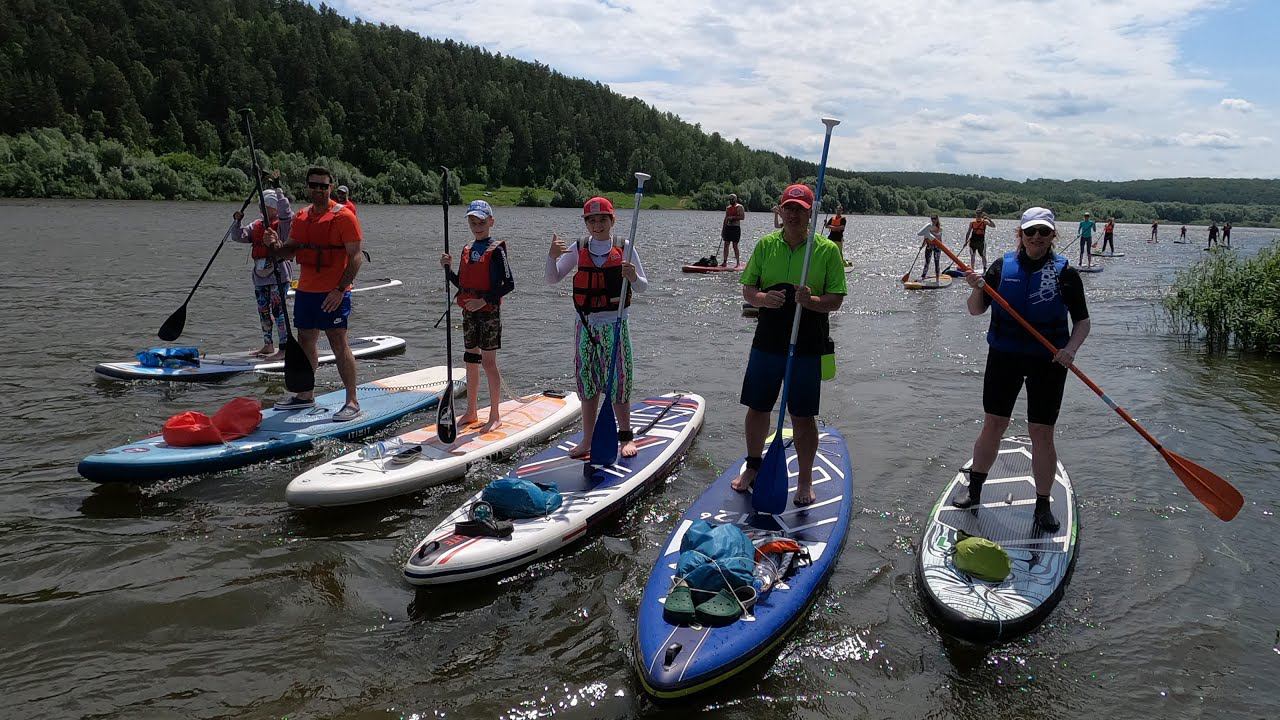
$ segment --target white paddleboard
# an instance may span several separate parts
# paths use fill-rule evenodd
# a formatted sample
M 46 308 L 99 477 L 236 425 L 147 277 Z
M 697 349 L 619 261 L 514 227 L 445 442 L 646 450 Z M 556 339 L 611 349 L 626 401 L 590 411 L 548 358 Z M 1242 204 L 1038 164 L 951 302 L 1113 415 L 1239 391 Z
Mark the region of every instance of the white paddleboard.
M 242 373 L 257 371 L 262 372 L 283 372 L 284 360 L 266 362 L 248 352 L 212 354 L 201 357 L 198 365 L 160 368 L 146 367 L 137 361 L 101 363 L 94 367 L 97 374 L 107 378 L 125 380 L 202 381 L 220 380 Z M 405 339 L 393 336 L 371 336 L 350 339 L 349 344 L 356 359 L 379 357 L 402 350 L 406 345 Z M 319 364 L 333 364 L 337 358 L 327 349 L 318 359 Z
M 1044 620 L 1061 598 L 1073 570 L 1077 554 L 1078 522 L 1075 494 L 1065 468 L 1058 462 L 1051 494 L 1051 508 L 1061 528 L 1052 535 L 1036 531 L 1033 522 L 1035 491 L 1031 468 L 1031 443 L 1028 437 L 1011 437 L 1002 439 L 996 460 L 982 489 L 982 503 L 977 510 L 955 508 L 952 502 L 968 479 L 958 472 L 948 485 L 927 521 L 917 561 L 916 583 L 928 615 L 939 628 L 952 635 L 976 641 L 995 641 L 1011 638 L 1031 630 Z M 951 553 L 962 532 L 996 541 L 1009 553 L 1012 573 L 1002 582 L 989 582 L 972 577 L 955 567 Z
M 501 426 L 482 434 L 479 429 L 488 420 L 488 407 L 481 409 L 477 423 L 459 429 L 454 444 L 445 444 L 438 438 L 435 423 L 399 435 L 405 447 L 396 457 L 364 459 L 359 451 L 349 453 L 305 472 L 292 480 L 286 488 L 286 499 L 291 505 L 312 507 L 349 505 L 408 494 L 429 486 L 462 477 L 471 463 L 526 443 L 544 440 L 581 417 L 581 404 L 575 392 L 551 395 L 541 393 L 506 401 L 500 405 Z
M 418 542 L 403 568 L 406 581 L 416 585 L 446 584 L 501 574 L 551 554 L 585 537 L 592 526 L 619 512 L 668 474 L 685 454 L 702 424 L 705 412 L 705 399 L 695 394 L 669 393 L 632 404 L 631 423 L 639 453 L 630 459 L 619 456 L 614 465 L 592 472 L 587 463 L 567 456 L 583 438 L 580 432 L 517 467 L 510 475 L 535 482 L 555 482 L 564 499 L 562 506 L 545 517 L 513 520 L 514 532 L 505 538 L 463 536 L 455 533 L 455 523 L 467 519 L 472 505 L 482 497 L 478 492 Z
M 356 285 L 350 292 L 357 293 L 394 287 L 402 285 L 402 281 L 394 279 L 384 278 L 369 280 L 370 285 Z M 287 293 L 289 297 L 295 296 L 296 280 L 294 284 Z

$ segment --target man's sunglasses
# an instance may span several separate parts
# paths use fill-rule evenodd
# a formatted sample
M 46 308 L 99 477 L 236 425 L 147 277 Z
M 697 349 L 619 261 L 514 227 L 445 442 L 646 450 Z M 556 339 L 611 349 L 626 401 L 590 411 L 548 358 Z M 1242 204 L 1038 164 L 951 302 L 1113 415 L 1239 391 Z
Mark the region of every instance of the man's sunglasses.
M 1055 231 L 1054 229 L 1043 225 L 1035 225 L 1028 228 L 1023 228 L 1022 232 L 1024 236 L 1033 237 L 1038 235 L 1044 237 L 1049 237 L 1053 235 Z
M 330 187 L 332 183 L 324 183 L 320 182 L 308 181 L 307 186 L 312 189 L 326 189 Z

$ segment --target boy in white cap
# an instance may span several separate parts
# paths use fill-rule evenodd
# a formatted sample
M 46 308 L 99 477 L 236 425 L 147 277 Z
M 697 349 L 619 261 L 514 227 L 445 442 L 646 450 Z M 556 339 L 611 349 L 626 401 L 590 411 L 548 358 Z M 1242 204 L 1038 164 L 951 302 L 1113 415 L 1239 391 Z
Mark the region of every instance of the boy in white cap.
M 282 349 L 287 334 L 284 306 L 292 277 L 292 264 L 288 259 L 270 257 L 264 238 L 265 232 L 261 218 L 252 221 L 249 226 L 240 226 L 232 236 L 236 242 L 251 244 L 251 256 L 253 263 L 251 274 L 264 345 L 252 354 L 270 361 L 283 360 L 283 349 L 278 352 L 273 341 L 272 329 L 274 325 Z M 288 196 L 280 189 L 263 190 L 263 198 L 271 227 L 283 241 L 288 239 L 293 216 Z M 233 215 L 238 224 L 243 218 L 243 213 L 238 211 Z
M 488 419 L 477 431 L 482 433 L 495 429 L 501 425 L 500 411 L 502 381 L 495 354 L 501 345 L 500 307 L 502 298 L 514 289 L 514 282 L 508 262 L 505 242 L 493 240 L 490 233 L 495 221 L 492 207 L 485 200 L 476 200 L 470 203 L 466 217 L 473 239 L 465 245 L 461 253 L 458 273 L 452 272 L 452 257 L 446 253 L 441 256 L 441 266 L 448 271 L 449 280 L 459 289 L 455 300 L 462 309 L 466 375 L 468 408 L 458 422 L 463 427 L 478 421 L 478 387 L 480 367 L 484 369 L 487 382 L 490 404 Z
M 996 458 L 1018 395 L 1026 384 L 1028 433 L 1032 441 L 1032 471 L 1037 495 L 1033 518 L 1037 530 L 1055 534 L 1060 528 L 1049 503 L 1057 461 L 1053 430 L 1060 410 L 1068 368 L 1091 329 L 1083 284 L 1077 269 L 1068 265 L 1067 258 L 1052 251 L 1057 229 L 1053 212 L 1043 207 L 1031 207 L 1022 214 L 1018 231 L 1019 249 L 995 260 L 982 276 L 970 270 L 964 277 L 972 291 L 967 300 L 967 310 L 974 316 L 993 311 L 987 337 L 989 348 L 983 383 L 984 424 L 974 446 L 968 488 L 951 502 L 957 508 L 981 508 L 981 489 Z M 982 286 L 990 284 L 1020 316 L 1059 349 L 1051 354 L 999 304 L 993 305 Z

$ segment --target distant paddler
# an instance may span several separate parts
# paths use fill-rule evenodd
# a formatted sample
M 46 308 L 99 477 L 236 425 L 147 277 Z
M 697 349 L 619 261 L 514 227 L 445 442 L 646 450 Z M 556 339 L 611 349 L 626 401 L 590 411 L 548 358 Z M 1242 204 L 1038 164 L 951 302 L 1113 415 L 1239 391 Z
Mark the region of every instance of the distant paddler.
M 995 224 L 984 211 L 978 209 L 975 213 L 974 219 L 969 224 L 964 243 L 970 250 L 970 266 L 974 268 L 975 256 L 982 258 L 983 272 L 987 270 L 987 260 L 985 256 L 986 230 L 989 227 L 995 228 Z
M 1092 218 L 1090 212 L 1086 211 L 1083 218 L 1078 226 L 1077 237 L 1079 241 L 1079 250 L 1078 265 L 1085 265 L 1086 255 L 1088 259 L 1088 266 L 1092 268 L 1092 236 L 1096 226 L 1095 222 Z
M 826 219 L 824 223 L 824 227 L 827 231 L 828 239 L 835 243 L 840 250 L 844 265 L 849 266 L 850 262 L 844 258 L 843 247 L 843 241 L 847 220 L 843 215 L 844 209 L 842 205 L 837 205 L 834 215 Z
M 737 194 L 730 194 L 722 225 L 723 259 L 720 266 L 727 266 L 728 253 L 731 244 L 735 259 L 735 266 L 741 266 L 739 245 L 741 237 L 741 224 L 745 216 L 745 207 L 740 203 Z
M 930 261 L 932 257 L 935 283 L 940 282 L 940 263 L 941 251 L 934 247 L 931 241 L 942 242 L 942 230 L 939 217 L 935 215 L 930 215 L 929 223 L 917 232 L 925 251 L 924 260 L 920 281 L 924 281 L 927 276 Z

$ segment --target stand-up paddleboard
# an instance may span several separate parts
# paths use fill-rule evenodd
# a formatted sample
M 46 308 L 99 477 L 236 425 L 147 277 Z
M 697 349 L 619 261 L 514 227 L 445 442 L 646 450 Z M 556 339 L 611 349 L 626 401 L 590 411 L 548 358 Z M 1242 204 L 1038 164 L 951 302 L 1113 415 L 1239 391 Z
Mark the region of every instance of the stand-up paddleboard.
M 744 302 L 742 306 L 742 316 L 750 318 L 758 318 L 759 314 L 760 308 L 754 306 L 749 303 Z
M 746 267 L 745 263 L 731 266 L 723 266 L 715 265 L 711 266 L 687 265 L 682 265 L 682 272 L 687 273 L 706 273 L 729 272 L 740 272 Z
M 1078 265 L 1074 266 L 1078 272 L 1085 273 L 1098 273 L 1103 272 L 1104 268 L 1101 264 L 1096 264 L 1094 265 Z
M 903 282 L 903 288 L 910 290 L 930 290 L 946 288 L 950 286 L 954 279 L 950 274 L 942 273 L 936 278 L 929 276 L 922 280 L 908 280 Z
M 513 520 L 514 532 L 505 538 L 463 536 L 455 533 L 455 524 L 468 518 L 472 504 L 482 497 L 478 492 L 424 537 L 411 553 L 402 571 L 407 581 L 416 585 L 433 585 L 464 581 L 503 573 L 547 556 L 585 537 L 592 527 L 624 509 L 646 491 L 660 482 L 682 459 L 702 425 L 706 400 L 695 394 L 669 393 L 632 404 L 630 419 L 639 453 L 630 459 L 619 456 L 615 465 L 594 471 L 584 462 L 567 456 L 583 440 L 580 432 L 517 467 L 510 475 L 540 483 L 555 482 L 564 499 L 562 505 L 546 517 Z
M 171 447 L 158 435 L 88 456 L 79 464 L 78 472 L 87 479 L 99 482 L 143 482 L 236 468 L 264 460 L 291 455 L 303 451 L 319 438 L 352 438 L 384 426 L 410 413 L 435 406 L 446 387 L 445 367 L 432 367 L 359 385 L 357 395 L 362 411 L 354 420 L 334 423 L 332 416 L 344 405 L 345 391 L 340 390 L 317 396 L 315 407 L 287 410 L 263 408 L 261 425 L 247 436 L 221 444 L 190 447 Z M 455 393 L 465 388 L 465 369 L 454 370 Z
M 853 272 L 854 268 L 854 264 L 848 260 L 844 260 L 844 272 L 847 274 Z
M 396 279 L 384 278 L 368 280 L 369 285 L 357 285 L 350 291 L 353 293 L 358 293 L 395 287 L 402 285 L 402 281 Z M 289 297 L 293 297 L 296 292 L 296 280 L 291 288 L 287 293 Z
M 1112 258 L 1116 258 L 1125 257 L 1126 253 L 1100 253 L 1094 252 L 1092 257 Z
M 1058 603 L 1070 578 L 1077 557 L 1078 517 L 1073 488 L 1064 467 L 1059 462 L 1051 495 L 1051 507 L 1061 529 L 1051 536 L 1033 529 L 1035 490 L 1031 466 L 1031 442 L 1026 436 L 1002 439 L 997 458 L 984 484 L 980 509 L 957 509 L 951 503 L 966 481 L 964 473 L 957 473 L 934 508 L 925 529 L 916 567 L 917 586 L 929 617 L 943 632 L 979 642 L 1009 639 L 1035 628 Z M 1002 582 L 988 582 L 968 576 L 953 565 L 951 554 L 961 532 L 995 541 L 1009 553 L 1012 574 Z
M 106 378 L 127 380 L 194 381 L 216 381 L 247 372 L 283 372 L 284 360 L 266 362 L 248 352 L 206 355 L 200 358 L 198 365 L 177 367 L 146 367 L 137 361 L 100 363 L 95 368 L 95 373 Z M 375 358 L 403 350 L 407 343 L 404 339 L 392 336 L 371 336 L 350 339 L 349 343 L 353 354 L 357 358 Z M 331 364 L 336 360 L 332 352 L 326 350 L 318 359 L 320 364 Z
M 703 493 L 684 513 L 653 567 L 639 606 L 633 660 L 645 691 L 660 698 L 674 698 L 698 692 L 735 675 L 776 648 L 803 619 L 834 568 L 849 527 L 852 502 L 852 472 L 850 454 L 845 440 L 834 427 L 820 426 L 819 448 L 813 467 L 813 488 L 818 499 L 803 509 L 790 504 L 782 515 L 755 514 L 749 493 L 734 492 L 730 483 L 746 467 L 744 462 L 736 463 Z M 790 574 L 784 576 L 779 584 L 760 595 L 751 610 L 727 626 L 674 625 L 664 617 L 664 600 L 672 587 L 682 538 L 696 519 L 716 524 L 735 523 L 750 536 L 763 532 L 782 532 L 784 537 L 796 540 L 804 550 Z M 790 492 L 794 496 L 799 461 L 789 438 L 786 447 Z
M 949 276 L 953 278 L 961 278 L 964 276 L 964 272 L 960 270 L 954 268 L 950 268 L 942 271 L 942 273 Z
M 398 436 L 405 445 L 388 458 L 364 459 L 360 451 L 352 452 L 303 473 L 290 482 L 286 490 L 286 501 L 295 506 L 339 506 L 390 498 L 464 476 L 470 463 L 526 443 L 545 439 L 581 417 L 581 404 L 575 392 L 563 393 L 540 393 L 506 401 L 500 405 L 501 426 L 481 434 L 480 429 L 488 418 L 489 408 L 480 409 L 477 422 L 460 429 L 454 443 L 445 445 L 438 437 L 435 423 Z

